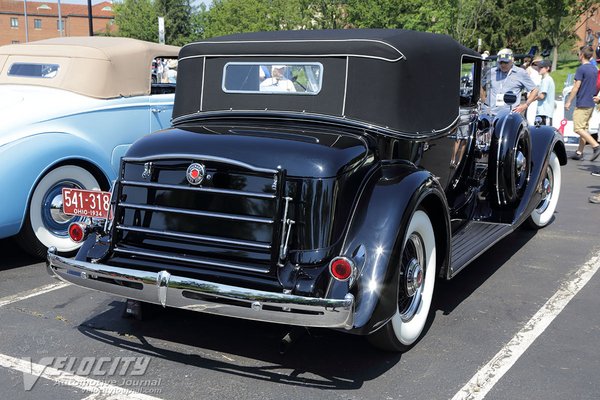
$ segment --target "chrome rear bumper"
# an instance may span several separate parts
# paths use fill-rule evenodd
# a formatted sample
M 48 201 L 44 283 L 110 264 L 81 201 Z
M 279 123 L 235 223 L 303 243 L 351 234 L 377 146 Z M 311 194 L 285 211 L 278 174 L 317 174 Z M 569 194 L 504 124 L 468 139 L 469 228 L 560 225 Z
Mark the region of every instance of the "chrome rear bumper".
M 80 286 L 140 301 L 213 314 L 276 323 L 312 327 L 342 328 L 351 329 L 353 324 L 354 298 L 353 294 L 347 294 L 344 299 L 331 299 L 307 297 L 249 289 L 172 275 L 168 271 L 152 272 L 142 271 L 80 261 L 55 255 L 55 249 L 51 248 L 48 252 L 47 268 L 50 274 L 64 281 Z

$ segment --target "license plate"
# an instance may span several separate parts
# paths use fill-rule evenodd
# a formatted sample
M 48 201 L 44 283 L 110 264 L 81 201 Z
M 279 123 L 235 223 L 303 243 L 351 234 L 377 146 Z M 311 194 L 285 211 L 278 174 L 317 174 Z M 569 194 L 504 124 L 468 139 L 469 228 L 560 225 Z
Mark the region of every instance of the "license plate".
M 87 217 L 106 219 L 109 214 L 111 193 L 109 192 L 86 190 L 70 188 L 62 188 L 63 206 L 63 210 L 64 214 Z

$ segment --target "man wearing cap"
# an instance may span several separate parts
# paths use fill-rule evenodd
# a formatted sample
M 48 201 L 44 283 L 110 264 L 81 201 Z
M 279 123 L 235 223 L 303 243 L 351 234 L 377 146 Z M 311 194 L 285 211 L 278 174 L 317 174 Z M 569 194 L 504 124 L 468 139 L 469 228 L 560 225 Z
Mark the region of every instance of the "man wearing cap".
M 542 118 L 542 124 L 552 126 L 552 118 L 555 108 L 555 83 L 549 73 L 551 68 L 551 64 L 549 60 L 542 60 L 534 62 L 533 67 L 537 69 L 541 77 L 541 81 L 537 98 L 538 102 L 536 116 Z
M 538 92 L 538 88 L 524 69 L 515 67 L 513 62 L 514 58 L 511 49 L 503 49 L 498 52 L 497 59 L 498 63 L 496 67 L 492 68 L 489 73 L 484 76 L 483 82 L 484 94 L 491 113 L 495 115 L 502 110 L 510 110 L 509 105 L 505 104 L 503 98 L 506 93 L 511 92 L 515 94 L 519 100 L 522 91 L 529 92 L 526 102 L 512 107 L 514 112 L 523 113 L 532 102 L 537 98 Z

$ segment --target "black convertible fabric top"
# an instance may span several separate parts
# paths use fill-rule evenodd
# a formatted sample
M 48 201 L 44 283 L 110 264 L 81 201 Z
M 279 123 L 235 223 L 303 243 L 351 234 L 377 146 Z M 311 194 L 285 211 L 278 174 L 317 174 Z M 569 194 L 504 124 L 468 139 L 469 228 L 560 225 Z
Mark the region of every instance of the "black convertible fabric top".
M 174 118 L 190 114 L 224 110 L 239 111 L 259 110 L 263 112 L 276 111 L 300 112 L 354 120 L 406 133 L 424 133 L 442 130 L 451 125 L 458 118 L 461 63 L 464 56 L 479 60 L 478 53 L 461 45 L 449 36 L 404 30 L 366 29 L 348 30 L 275 31 L 231 35 L 189 44 L 183 47 L 179 55 L 179 67 Z M 221 86 L 224 64 L 234 61 L 249 62 L 320 62 L 324 66 L 322 91 L 316 96 L 237 94 L 223 92 Z

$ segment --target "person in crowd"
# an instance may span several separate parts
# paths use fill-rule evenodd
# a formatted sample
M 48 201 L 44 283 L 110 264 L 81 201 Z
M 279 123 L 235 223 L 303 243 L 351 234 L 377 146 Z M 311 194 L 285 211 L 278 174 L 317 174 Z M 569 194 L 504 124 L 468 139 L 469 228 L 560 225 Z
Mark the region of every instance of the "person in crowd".
M 160 82 L 163 83 L 167 83 L 169 82 L 168 78 L 169 74 L 169 67 L 167 58 L 162 60 L 163 69 L 162 78 Z
M 542 118 L 542 124 L 545 125 L 552 126 L 552 118 L 555 108 L 555 84 L 553 79 L 550 75 L 551 63 L 548 59 L 534 62 L 534 66 L 538 69 L 541 79 L 538 96 L 537 97 L 538 102 L 537 107 L 536 116 Z
M 162 58 L 157 58 L 156 61 L 156 69 L 157 81 L 158 83 L 162 82 L 163 78 L 164 70 L 164 66 Z
M 592 145 L 593 151 L 590 161 L 594 161 L 600 154 L 600 145 L 591 135 L 588 130 L 589 124 L 595 105 L 593 98 L 597 92 L 596 85 L 598 73 L 597 68 L 590 64 L 590 60 L 593 56 L 593 48 L 590 46 L 582 46 L 578 54 L 581 65 L 577 69 L 575 75 L 575 83 L 567 101 L 565 103 L 565 109 L 569 109 L 574 99 L 576 101 L 573 115 L 574 131 L 580 136 L 579 145 L 572 159 L 579 160 L 583 160 L 583 151 L 586 143 Z
M 167 64 L 168 69 L 167 74 L 167 82 L 175 84 L 177 79 L 177 74 L 178 60 L 176 59 L 170 59 Z
M 594 37 L 592 29 L 588 28 L 587 30 L 586 28 L 585 42 L 585 46 L 588 46 L 593 47 L 594 41 Z
M 286 69 L 287 67 L 283 65 L 273 65 L 271 69 L 271 77 L 263 80 L 260 84 L 260 91 L 277 92 L 295 92 L 296 90 L 293 82 L 285 77 Z
M 520 66 L 527 71 L 530 70 L 532 62 L 532 60 L 531 56 L 525 56 L 523 59 L 523 61 Z
M 526 71 L 538 89 L 542 78 L 539 72 L 539 67 L 538 69 L 537 64 L 544 59 L 539 55 L 534 57 L 530 64 L 526 69 Z M 537 112 L 538 103 L 537 99 L 531 103 L 526 112 L 527 119 L 529 124 L 533 126 Z
M 532 102 L 537 98 L 538 92 L 538 88 L 524 69 L 514 66 L 514 58 L 512 50 L 506 48 L 499 51 L 497 55 L 498 65 L 490 69 L 484 76 L 481 95 L 483 99 L 486 99 L 486 103 L 490 110 L 491 114 L 495 115 L 500 111 L 509 109 L 509 106 L 504 103 L 504 94 L 512 91 L 520 100 L 521 92 L 524 91 L 529 92 L 526 102 L 514 105 L 512 110 L 522 114 Z

